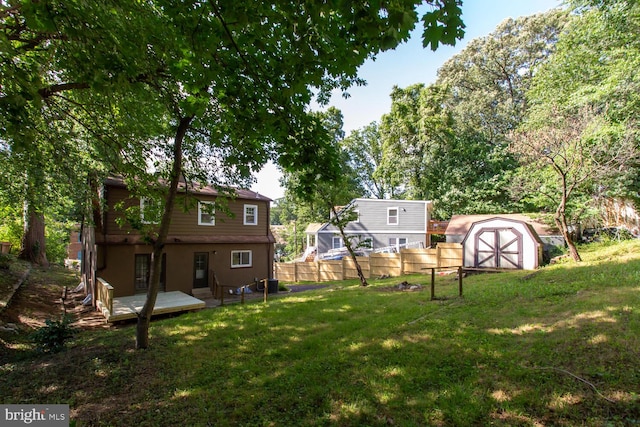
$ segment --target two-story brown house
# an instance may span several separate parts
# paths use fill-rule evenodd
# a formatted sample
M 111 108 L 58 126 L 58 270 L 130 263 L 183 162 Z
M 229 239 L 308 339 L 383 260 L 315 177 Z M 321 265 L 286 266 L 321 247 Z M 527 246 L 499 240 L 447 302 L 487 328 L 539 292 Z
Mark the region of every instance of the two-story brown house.
M 221 288 L 214 289 L 214 275 L 220 285 L 237 287 L 251 283 L 256 279 L 271 278 L 273 269 L 274 241 L 269 224 L 271 199 L 249 190 L 236 190 L 236 198 L 228 199 L 226 212 L 216 212 L 213 203 L 220 194 L 212 187 L 196 188 L 189 187 L 189 195 L 185 194 L 184 186 L 181 185 L 163 254 L 161 278 L 161 291 L 181 291 L 190 295 L 200 288 L 210 288 L 219 296 Z M 107 281 L 114 289 L 114 297 L 127 296 L 146 292 L 148 285 L 152 248 L 136 230 L 124 218 L 124 210 L 129 207 L 139 207 L 140 221 L 147 224 L 154 222 L 145 213 L 145 200 L 132 197 L 121 178 L 108 178 L 101 191 L 103 202 L 95 221 L 94 235 L 96 252 L 95 261 L 95 275 Z

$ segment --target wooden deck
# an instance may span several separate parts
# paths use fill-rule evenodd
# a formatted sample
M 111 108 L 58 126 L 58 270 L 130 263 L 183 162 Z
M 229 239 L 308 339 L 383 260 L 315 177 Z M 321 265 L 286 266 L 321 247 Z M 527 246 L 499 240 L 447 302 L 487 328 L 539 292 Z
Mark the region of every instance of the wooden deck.
M 155 315 L 185 311 L 197 310 L 205 307 L 205 302 L 182 292 L 176 291 L 170 292 L 162 292 L 158 293 L 156 302 L 153 313 Z M 118 297 L 113 299 L 113 308 L 111 313 L 107 310 L 103 310 L 103 314 L 105 315 L 107 322 L 113 322 L 135 318 L 137 318 L 137 314 L 141 311 L 146 299 L 146 294 L 123 297 Z

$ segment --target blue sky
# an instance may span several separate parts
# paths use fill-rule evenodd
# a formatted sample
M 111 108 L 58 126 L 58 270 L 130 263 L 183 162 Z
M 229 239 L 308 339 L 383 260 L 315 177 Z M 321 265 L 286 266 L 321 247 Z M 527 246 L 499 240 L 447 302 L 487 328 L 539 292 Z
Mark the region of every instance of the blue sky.
M 369 60 L 359 69 L 359 75 L 368 82 L 365 87 L 355 87 L 349 90 L 350 97 L 346 100 L 337 93 L 331 100 L 330 105 L 340 109 L 344 117 L 344 130 L 348 134 L 353 130 L 361 128 L 374 121 L 379 121 L 381 116 L 389 112 L 391 103 L 389 96 L 393 86 L 405 87 L 417 83 L 431 84 L 436 80 L 437 71 L 442 64 L 465 47 L 474 38 L 486 36 L 494 30 L 499 23 L 508 18 L 515 18 L 542 12 L 561 6 L 562 0 L 463 0 L 462 17 L 466 26 L 464 39 L 458 42 L 455 47 L 440 46 L 436 52 L 423 48 L 419 30 L 415 31 L 409 41 L 394 50 L 378 55 L 375 61 Z M 285 193 L 278 181 L 280 174 L 274 164 L 269 164 L 256 176 L 257 180 L 251 189 L 275 200 Z

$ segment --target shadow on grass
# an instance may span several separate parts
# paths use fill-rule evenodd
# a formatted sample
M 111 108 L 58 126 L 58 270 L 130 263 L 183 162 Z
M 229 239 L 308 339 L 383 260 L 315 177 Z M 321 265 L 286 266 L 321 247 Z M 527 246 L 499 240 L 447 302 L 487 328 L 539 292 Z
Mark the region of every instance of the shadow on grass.
M 133 328 L 85 334 L 67 352 L 2 366 L 4 389 L 0 394 L 4 402 L 70 403 L 73 417 L 86 425 L 392 425 L 628 425 L 640 421 L 638 351 L 640 347 L 640 286 L 636 280 L 640 262 L 612 263 L 602 266 L 573 267 L 565 274 L 550 268 L 525 281 L 519 273 L 467 280 L 464 299 L 453 298 L 457 285 L 445 281 L 437 282 L 444 299 L 429 302 L 429 293 L 378 292 L 373 288 L 326 288 L 304 294 L 294 294 L 263 304 L 258 302 L 193 313 L 152 323 L 150 350 L 133 351 Z

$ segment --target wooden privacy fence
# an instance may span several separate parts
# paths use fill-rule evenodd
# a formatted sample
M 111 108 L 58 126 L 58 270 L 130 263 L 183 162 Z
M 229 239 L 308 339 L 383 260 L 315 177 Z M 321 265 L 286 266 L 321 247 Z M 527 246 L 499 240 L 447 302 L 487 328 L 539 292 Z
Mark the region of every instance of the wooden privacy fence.
M 425 273 L 425 269 L 436 268 L 458 267 L 462 266 L 462 245 L 455 243 L 438 243 L 437 248 L 417 249 L 403 249 L 398 253 L 373 253 L 368 257 L 356 257 L 366 279 L 367 278 L 382 276 L 399 276 L 412 273 Z M 358 278 L 356 267 L 351 257 L 347 256 L 341 260 L 329 260 L 309 262 L 275 263 L 274 272 L 275 278 L 281 281 L 291 282 L 306 281 L 332 281 Z

